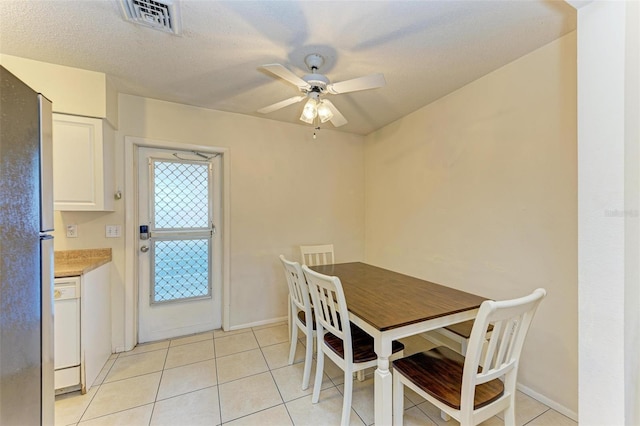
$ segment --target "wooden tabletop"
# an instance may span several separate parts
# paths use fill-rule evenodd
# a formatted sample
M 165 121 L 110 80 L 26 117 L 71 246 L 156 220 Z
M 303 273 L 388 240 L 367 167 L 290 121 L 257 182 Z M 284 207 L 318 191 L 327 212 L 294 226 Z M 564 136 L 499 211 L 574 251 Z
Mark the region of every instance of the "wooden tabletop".
M 360 262 L 315 266 L 309 268 L 323 274 L 338 277 L 342 283 L 349 311 L 379 330 L 383 331 L 448 315 L 478 308 L 485 298 L 441 285 Z

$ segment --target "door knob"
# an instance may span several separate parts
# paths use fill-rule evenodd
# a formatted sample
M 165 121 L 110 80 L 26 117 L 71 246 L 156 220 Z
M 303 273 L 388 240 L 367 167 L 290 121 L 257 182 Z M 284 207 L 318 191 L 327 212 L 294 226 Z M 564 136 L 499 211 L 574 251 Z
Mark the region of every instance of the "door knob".
M 149 247 L 145 245 L 143 246 L 141 246 L 140 251 L 144 253 L 148 252 L 149 251 Z

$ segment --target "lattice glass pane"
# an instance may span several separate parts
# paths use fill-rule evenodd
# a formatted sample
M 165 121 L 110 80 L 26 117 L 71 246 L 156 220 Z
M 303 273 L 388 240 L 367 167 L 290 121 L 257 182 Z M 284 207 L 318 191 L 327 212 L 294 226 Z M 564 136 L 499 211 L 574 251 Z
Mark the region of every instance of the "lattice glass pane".
M 210 238 L 201 239 L 157 240 L 154 245 L 154 265 L 153 273 L 154 281 L 152 303 L 163 302 L 190 298 L 210 296 L 209 278 Z
M 210 227 L 208 198 L 209 190 L 209 164 L 197 164 L 166 161 L 154 161 L 154 229 L 205 228 Z

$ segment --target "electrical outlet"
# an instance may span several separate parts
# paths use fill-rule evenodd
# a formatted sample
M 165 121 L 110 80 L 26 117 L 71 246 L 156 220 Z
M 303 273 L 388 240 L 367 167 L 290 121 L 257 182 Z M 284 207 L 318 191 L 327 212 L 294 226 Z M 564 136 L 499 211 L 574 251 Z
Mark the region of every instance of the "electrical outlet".
M 117 238 L 121 236 L 121 226 L 119 225 L 106 225 L 105 230 L 106 238 Z
M 66 225 L 66 237 L 69 238 L 76 238 L 78 237 L 78 233 L 77 226 L 76 224 Z

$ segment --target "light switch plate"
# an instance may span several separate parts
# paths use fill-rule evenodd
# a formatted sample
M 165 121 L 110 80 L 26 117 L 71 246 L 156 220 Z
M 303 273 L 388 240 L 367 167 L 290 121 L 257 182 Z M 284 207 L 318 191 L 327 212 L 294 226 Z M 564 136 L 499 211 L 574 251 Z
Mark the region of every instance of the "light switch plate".
M 119 225 L 106 225 L 105 230 L 106 228 L 106 237 L 109 238 L 117 238 L 121 236 L 121 226 Z

